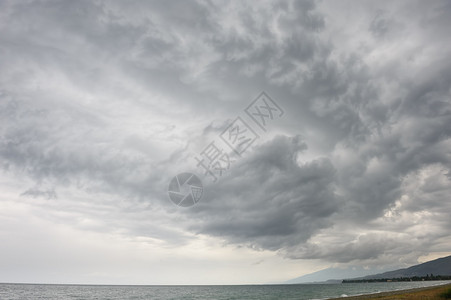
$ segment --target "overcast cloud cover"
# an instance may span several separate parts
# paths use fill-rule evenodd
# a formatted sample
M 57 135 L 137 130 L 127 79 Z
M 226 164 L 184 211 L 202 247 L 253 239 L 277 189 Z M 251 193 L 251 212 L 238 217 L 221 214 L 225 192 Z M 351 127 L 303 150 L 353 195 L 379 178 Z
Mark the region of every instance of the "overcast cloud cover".
M 0 1 L 0 282 L 64 282 L 145 284 L 261 283 L 282 281 L 331 266 L 359 265 L 375 270 L 405 266 L 451 253 L 451 38 L 451 1 L 43 1 Z M 272 121 L 267 132 L 257 131 L 261 137 L 215 184 L 196 167 L 195 156 L 220 134 L 262 90 L 266 92 L 285 110 L 283 116 Z M 185 171 L 197 172 L 205 185 L 203 200 L 191 208 L 179 208 L 169 201 L 166 191 L 172 176 Z

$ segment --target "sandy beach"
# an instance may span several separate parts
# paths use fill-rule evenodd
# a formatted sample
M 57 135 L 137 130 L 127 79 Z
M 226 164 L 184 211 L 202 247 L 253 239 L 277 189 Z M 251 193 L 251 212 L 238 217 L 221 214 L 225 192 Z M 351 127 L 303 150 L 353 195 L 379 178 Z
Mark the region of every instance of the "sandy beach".
M 451 290 L 451 282 L 444 285 L 429 287 L 419 288 L 406 290 L 387 292 L 383 292 L 381 293 L 364 295 L 347 297 L 335 298 L 333 299 L 374 299 L 389 300 L 402 299 L 415 300 L 420 299 L 425 300 L 446 299 L 439 296 L 450 288 Z

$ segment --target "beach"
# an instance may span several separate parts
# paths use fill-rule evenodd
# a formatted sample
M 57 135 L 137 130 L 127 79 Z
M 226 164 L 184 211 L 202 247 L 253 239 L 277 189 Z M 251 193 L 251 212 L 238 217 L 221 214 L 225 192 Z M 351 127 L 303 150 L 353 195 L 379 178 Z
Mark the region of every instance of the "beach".
M 415 300 L 420 299 L 424 300 L 426 299 L 430 300 L 441 299 L 447 299 L 440 296 L 443 293 L 450 289 L 451 289 L 451 281 L 450 283 L 438 286 L 427 287 L 417 288 L 405 290 L 385 292 L 380 293 L 363 295 L 346 297 L 336 298 L 330 300 L 341 299 L 348 299 L 352 300 L 363 299 L 372 299 L 391 300 L 400 299 Z

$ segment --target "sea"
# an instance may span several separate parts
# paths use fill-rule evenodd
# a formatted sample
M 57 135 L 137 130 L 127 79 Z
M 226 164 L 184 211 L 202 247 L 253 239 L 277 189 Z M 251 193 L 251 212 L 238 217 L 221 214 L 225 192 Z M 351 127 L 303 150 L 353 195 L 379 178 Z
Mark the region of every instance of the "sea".
M 300 300 L 315 299 L 324 299 L 366 294 L 431 286 L 450 283 L 450 281 L 424 281 L 420 282 L 395 282 L 371 283 L 312 284 L 276 285 L 213 285 L 157 286 L 153 285 L 145 286 L 105 285 L 64 285 L 42 284 L 22 284 L 0 283 L 0 300 L 26 299 L 39 300 L 45 299 L 60 300 L 78 299 L 89 300 L 93 299 L 100 300 L 111 300 L 115 299 L 126 300 L 156 299 L 160 300 L 181 299 L 188 299 L 192 300 L 199 299 L 219 300 L 246 299 L 296 299 Z

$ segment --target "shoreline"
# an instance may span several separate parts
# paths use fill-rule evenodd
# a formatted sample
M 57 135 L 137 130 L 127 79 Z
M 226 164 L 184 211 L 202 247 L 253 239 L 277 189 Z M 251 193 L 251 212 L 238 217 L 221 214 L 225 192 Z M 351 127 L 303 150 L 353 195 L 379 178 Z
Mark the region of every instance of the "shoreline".
M 451 282 L 448 283 L 426 287 L 415 288 L 403 290 L 390 291 L 377 293 L 368 294 L 352 296 L 343 297 L 335 298 L 330 298 L 327 300 L 334 300 L 341 299 L 350 300 L 373 299 L 380 299 L 387 300 L 396 299 L 400 299 L 400 297 L 396 297 L 403 295 L 402 299 L 424 299 L 427 297 L 426 299 L 440 299 L 439 294 L 451 288 Z

